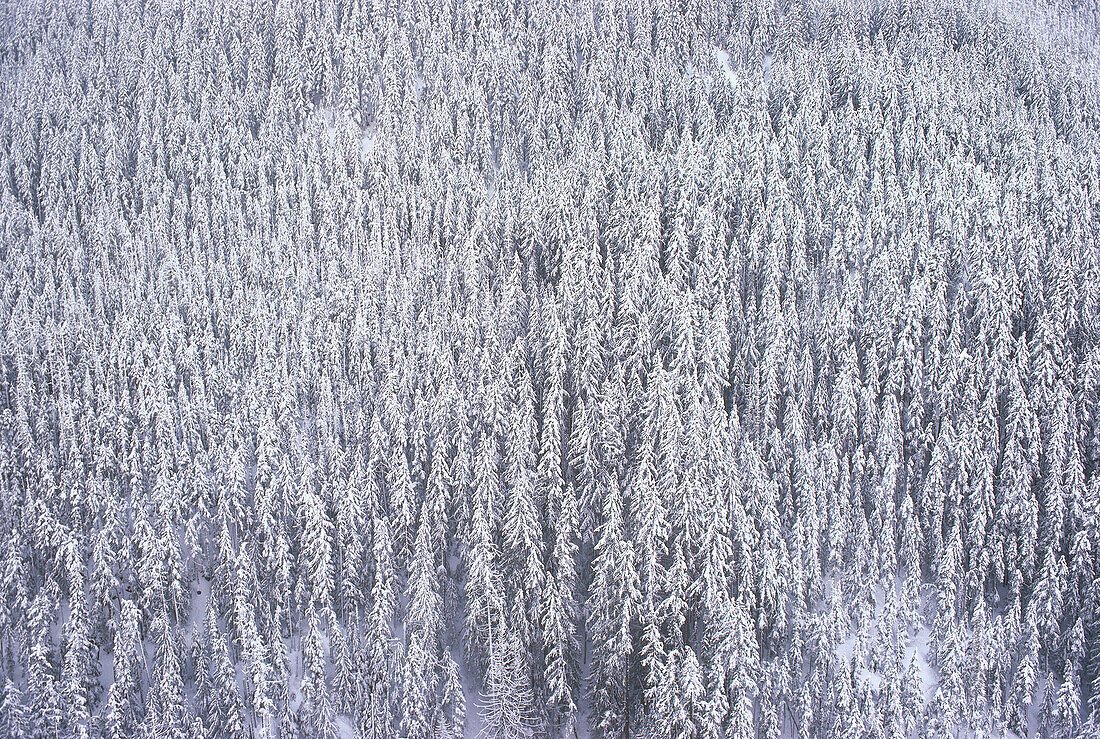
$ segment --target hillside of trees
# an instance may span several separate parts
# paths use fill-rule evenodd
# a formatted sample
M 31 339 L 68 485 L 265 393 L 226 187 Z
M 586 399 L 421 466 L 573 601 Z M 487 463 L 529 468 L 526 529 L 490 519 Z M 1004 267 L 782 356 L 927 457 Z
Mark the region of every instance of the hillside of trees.
M 1100 737 L 1100 1 L 1067 0 L 0 0 L 0 736 L 16 738 L 199 738 L 919 739 L 925 737 Z

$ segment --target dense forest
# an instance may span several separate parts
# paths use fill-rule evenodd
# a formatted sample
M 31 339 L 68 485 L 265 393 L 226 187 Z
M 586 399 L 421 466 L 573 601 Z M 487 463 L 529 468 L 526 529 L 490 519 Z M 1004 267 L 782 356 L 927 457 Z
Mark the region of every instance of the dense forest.
M 1079 0 L 0 0 L 0 735 L 7 737 L 206 737 L 837 739 L 1100 737 L 1100 2 Z

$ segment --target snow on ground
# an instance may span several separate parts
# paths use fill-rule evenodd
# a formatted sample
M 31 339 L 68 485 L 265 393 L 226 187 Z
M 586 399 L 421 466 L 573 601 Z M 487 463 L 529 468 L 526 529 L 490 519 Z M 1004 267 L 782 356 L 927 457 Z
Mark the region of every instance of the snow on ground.
M 735 82 L 736 76 L 732 66 L 729 53 L 718 46 L 713 46 L 712 52 L 720 68 L 727 79 L 731 84 Z M 764 55 L 762 62 L 763 64 L 763 77 L 766 84 L 769 81 L 771 76 L 771 70 L 775 57 L 774 53 L 769 52 Z
M 357 735 L 356 729 L 353 721 L 346 714 L 338 714 L 335 718 L 337 734 L 341 739 L 354 739 Z
M 206 614 L 209 605 L 211 588 L 209 580 L 200 576 L 197 581 L 193 584 L 186 627 L 183 633 L 188 634 L 201 632 Z
M 735 81 L 735 76 L 730 63 L 730 58 L 728 52 L 716 46 L 712 50 L 714 55 L 718 62 L 721 69 L 731 84 Z
M 466 720 L 464 736 L 473 739 L 483 736 L 484 732 L 484 724 L 481 712 L 481 692 L 477 686 L 478 682 L 470 670 L 463 657 L 461 648 L 451 650 L 451 656 L 459 666 L 460 677 L 466 706 Z
M 361 154 L 364 159 L 369 158 L 376 146 L 377 131 L 376 126 L 372 124 L 364 129 L 363 133 L 360 140 L 360 148 Z
M 904 661 L 906 665 L 912 660 L 916 660 L 925 702 L 930 702 L 934 694 L 939 681 L 938 673 L 929 663 L 928 658 L 930 646 L 930 632 L 928 628 L 922 626 L 911 639 L 904 656 Z

